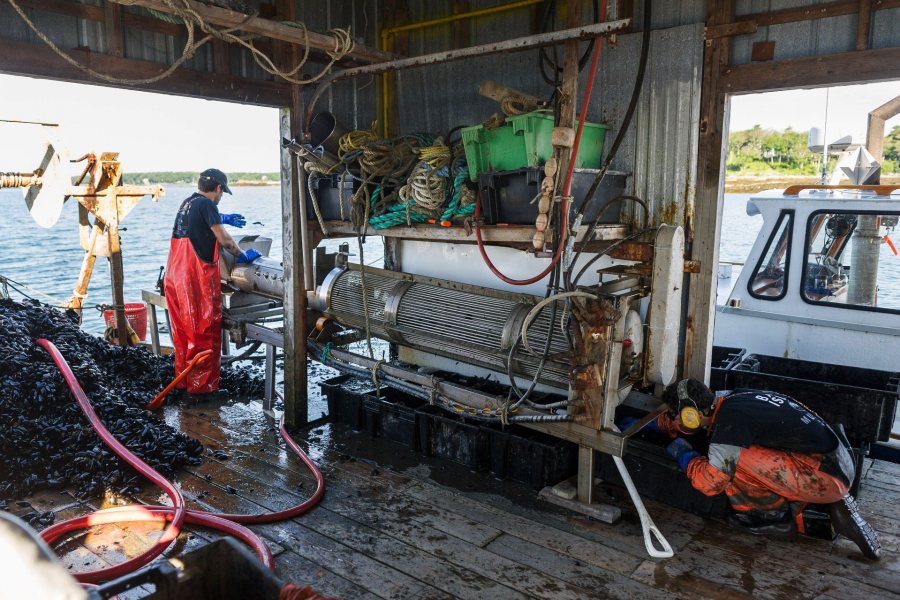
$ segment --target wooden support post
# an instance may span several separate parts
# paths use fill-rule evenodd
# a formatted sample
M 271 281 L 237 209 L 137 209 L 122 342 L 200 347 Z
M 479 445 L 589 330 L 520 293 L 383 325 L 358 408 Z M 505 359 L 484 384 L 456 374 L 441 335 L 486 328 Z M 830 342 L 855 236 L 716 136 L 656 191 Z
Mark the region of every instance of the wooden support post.
M 283 247 L 284 282 L 284 350 L 285 422 L 289 428 L 295 428 L 308 422 L 307 367 L 306 335 L 307 331 L 307 301 L 301 236 L 308 234 L 301 228 L 298 200 L 302 175 L 296 167 L 296 162 L 290 153 L 283 151 L 281 165 L 282 181 Z M 291 139 L 300 134 L 300 99 L 297 91 L 292 107 L 281 110 L 281 136 Z
M 115 308 L 116 325 L 118 344 L 122 347 L 127 347 L 130 343 L 124 307 L 125 302 L 124 295 L 124 272 L 118 231 L 119 227 L 107 224 L 107 236 L 110 252 L 109 260 L 112 289 L 112 297 Z
M 579 41 L 575 40 L 565 42 L 565 53 L 560 100 L 560 116 L 559 125 L 566 127 L 575 127 L 576 121 L 578 82 Z M 574 28 L 581 25 L 581 3 L 577 0 L 567 0 L 567 15 L 566 28 Z M 571 152 L 563 149 L 559 166 L 559 172 L 566 173 Z
M 121 58 L 123 55 L 123 38 L 122 33 L 121 10 L 120 5 L 110 2 L 106 2 L 104 9 L 104 23 L 107 54 Z
M 217 73 L 226 74 L 230 74 L 229 53 L 229 47 L 224 41 L 216 39 L 212 43 L 214 70 Z
M 869 48 L 869 41 L 871 25 L 872 11 L 872 5 L 871 0 L 859 0 L 859 6 L 857 30 L 856 50 L 865 50 Z
M 720 73 L 728 65 L 730 41 L 726 38 L 713 38 L 705 42 L 702 86 L 696 195 L 694 201 L 694 223 L 685 222 L 686 236 L 690 244 L 690 258 L 700 264 L 700 272 L 690 277 L 687 320 L 685 329 L 684 376 L 707 381 L 710 367 L 717 282 L 716 275 L 717 269 L 724 182 L 724 140 L 727 136 L 728 99 L 720 81 Z M 711 0 L 706 26 L 713 27 L 732 22 L 734 0 Z
M 70 307 L 77 312 L 80 324 L 82 317 L 82 305 L 87 293 L 87 289 L 89 284 L 96 259 L 94 252 L 97 240 L 102 232 L 102 228 L 99 224 L 95 223 L 90 234 L 78 279 L 69 302 Z M 79 205 L 79 212 L 83 211 L 87 213 L 86 209 Z
M 593 503 L 594 487 L 595 459 L 595 452 L 592 448 L 585 446 L 579 446 L 578 459 L 577 484 L 577 500 L 582 503 L 589 504 Z

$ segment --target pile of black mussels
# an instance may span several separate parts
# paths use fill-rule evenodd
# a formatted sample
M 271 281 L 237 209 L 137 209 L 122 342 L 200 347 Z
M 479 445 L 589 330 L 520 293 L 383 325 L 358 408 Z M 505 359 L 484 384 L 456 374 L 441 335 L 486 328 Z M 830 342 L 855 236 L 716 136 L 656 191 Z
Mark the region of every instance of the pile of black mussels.
M 136 490 L 141 480 L 134 470 L 108 450 L 97 434 L 93 431 L 47 352 L 34 342 L 39 338 L 46 338 L 58 346 L 106 427 L 142 460 L 169 477 L 179 467 L 200 462 L 203 448 L 199 441 L 176 431 L 143 407 L 174 377 L 172 357 L 159 357 L 140 347 L 121 348 L 80 330 L 74 315 L 30 301 L 0 300 L 0 510 L 10 502 L 41 489 L 67 488 L 81 496 L 96 496 L 107 490 L 125 495 Z M 260 397 L 263 386 L 261 378 L 247 369 L 223 366 L 221 387 L 239 397 Z

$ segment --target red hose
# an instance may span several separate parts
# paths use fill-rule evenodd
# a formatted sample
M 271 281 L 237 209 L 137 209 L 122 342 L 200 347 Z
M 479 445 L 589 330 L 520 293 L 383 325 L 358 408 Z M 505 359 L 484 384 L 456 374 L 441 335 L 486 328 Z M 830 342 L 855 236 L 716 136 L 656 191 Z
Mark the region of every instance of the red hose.
M 95 412 L 68 364 L 55 346 L 47 340 L 39 338 L 38 343 L 49 352 L 79 405 L 98 434 L 107 446 L 147 478 L 166 491 L 173 502 L 173 507 L 136 505 L 106 509 L 58 523 L 42 531 L 41 535 L 45 542 L 52 544 L 63 535 L 95 525 L 133 521 L 170 522 L 163 535 L 149 550 L 120 564 L 98 570 L 73 574 L 82 583 L 97 583 L 124 575 L 148 563 L 161 553 L 177 536 L 183 522 L 215 529 L 234 536 L 248 544 L 267 567 L 274 570 L 274 563 L 270 549 L 259 536 L 239 523 L 265 523 L 292 518 L 306 512 L 320 500 L 324 492 L 324 479 L 317 467 L 284 428 L 283 416 L 278 427 L 285 441 L 311 471 L 316 479 L 316 489 L 312 496 L 301 504 L 278 512 L 249 515 L 217 514 L 185 509 L 183 498 L 177 488 L 160 474 L 133 454 L 106 429 Z
M 204 350 L 197 354 L 193 358 L 183 371 L 176 376 L 146 407 L 146 410 L 155 410 L 161 407 L 164 402 L 166 395 L 186 377 L 194 367 L 208 360 L 212 354 L 212 350 Z
M 602 44 L 602 36 L 597 36 L 593 51 L 589 75 L 586 85 L 579 122 L 571 153 L 567 172 L 562 192 L 560 239 L 555 255 L 549 265 L 538 275 L 525 279 L 520 280 L 511 278 L 502 273 L 493 263 L 487 254 L 482 238 L 479 226 L 475 225 L 475 231 L 477 246 L 484 262 L 494 275 L 508 284 L 520 286 L 536 283 L 548 275 L 559 261 L 564 250 L 568 232 L 568 199 L 578 151 L 596 73 Z M 475 220 L 481 215 L 480 196 L 476 196 Z M 603 8 L 601 14 L 601 21 L 605 21 L 606 7 L 606 2 L 603 2 Z
M 65 380 L 77 402 L 92 426 L 108 447 L 155 484 L 166 492 L 173 504 L 173 517 L 162 535 L 150 549 L 135 557 L 119 564 L 87 573 L 75 574 L 79 582 L 96 583 L 122 576 L 148 563 L 165 550 L 177 537 L 185 517 L 184 501 L 179 489 L 143 461 L 134 455 L 109 432 L 100 420 L 68 364 L 55 345 L 45 339 L 40 339 L 36 342 L 48 351 Z M 63 522 L 50 527 L 42 532 L 43 539 L 49 544 L 65 533 L 82 527 L 73 527 L 69 524 L 84 519 L 90 520 L 93 515 Z

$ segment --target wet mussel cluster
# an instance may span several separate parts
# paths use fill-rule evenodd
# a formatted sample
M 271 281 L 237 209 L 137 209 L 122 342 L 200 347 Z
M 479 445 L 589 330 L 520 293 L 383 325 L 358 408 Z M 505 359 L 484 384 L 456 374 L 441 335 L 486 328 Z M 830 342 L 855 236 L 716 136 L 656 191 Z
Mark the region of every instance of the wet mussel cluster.
M 143 407 L 173 378 L 173 359 L 154 355 L 141 347 L 119 348 L 80 330 L 73 313 L 67 313 L 29 301 L 0 300 L 0 507 L 40 489 L 66 488 L 81 496 L 95 496 L 107 490 L 124 495 L 137 490 L 141 479 L 125 462 L 109 452 L 78 407 L 48 353 L 34 342 L 39 338 L 47 338 L 60 349 L 106 427 L 141 459 L 168 476 L 181 466 L 200 463 L 203 448 L 199 441 L 176 431 Z M 245 369 L 223 367 L 221 386 L 236 396 L 251 397 L 260 395 L 263 385 L 259 376 Z

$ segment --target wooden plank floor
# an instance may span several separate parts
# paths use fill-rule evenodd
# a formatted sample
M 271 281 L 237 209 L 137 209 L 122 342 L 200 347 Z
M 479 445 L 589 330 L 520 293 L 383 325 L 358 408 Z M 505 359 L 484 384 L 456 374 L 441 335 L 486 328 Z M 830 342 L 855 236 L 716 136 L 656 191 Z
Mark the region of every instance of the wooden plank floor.
M 849 540 L 831 542 L 806 538 L 786 544 L 735 532 L 723 523 L 697 517 L 648 500 L 647 508 L 677 553 L 671 560 L 650 560 L 644 548 L 639 522 L 624 491 L 609 488 L 606 501 L 622 506 L 624 518 L 614 526 L 597 522 L 538 501 L 532 490 L 413 454 L 398 446 L 325 423 L 296 436 L 325 474 L 328 489 L 320 506 L 293 521 L 251 527 L 271 543 L 280 576 L 341 598 L 542 598 L 565 599 L 600 598 L 752 598 L 793 599 L 900 598 L 900 466 L 882 462 L 867 462 L 860 503 L 866 517 L 879 532 L 886 556 L 877 564 L 866 560 Z M 177 479 L 191 506 L 218 512 L 257 512 L 278 510 L 302 501 L 313 491 L 314 479 L 282 444 L 273 422 L 263 415 L 258 404 L 166 408 L 165 421 L 202 441 L 209 450 L 222 449 L 228 457 L 207 455 L 203 464 L 180 473 Z M 119 561 L 159 534 L 156 525 L 99 526 L 68 540 L 58 548 L 68 569 L 76 571 Z M 56 510 L 59 519 L 81 514 L 102 503 L 80 501 L 64 492 L 38 494 L 29 500 L 36 510 Z M 193 530 L 182 534 L 168 556 L 191 550 L 219 536 L 213 532 Z M 162 493 L 148 484 L 137 501 L 161 503 Z

